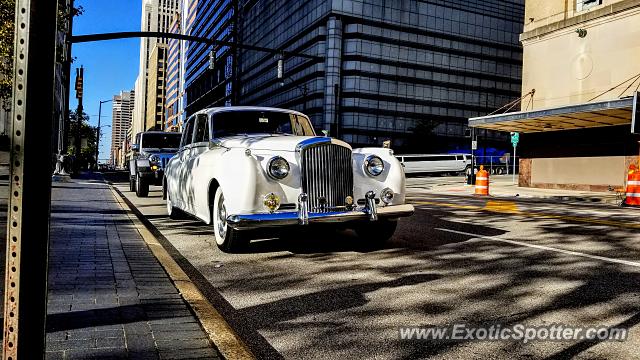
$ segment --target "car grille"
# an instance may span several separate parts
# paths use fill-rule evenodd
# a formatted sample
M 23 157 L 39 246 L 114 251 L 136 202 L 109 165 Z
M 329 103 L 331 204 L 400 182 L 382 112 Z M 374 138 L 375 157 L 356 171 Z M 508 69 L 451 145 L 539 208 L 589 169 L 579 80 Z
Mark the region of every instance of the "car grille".
M 353 196 L 353 182 L 352 153 L 351 149 L 335 144 L 319 144 L 301 150 L 302 176 L 302 191 L 308 194 L 309 200 L 309 211 L 322 212 L 331 211 L 346 206 L 346 196 Z
M 161 168 L 164 169 L 165 169 L 167 164 L 170 159 L 169 157 L 162 157 L 161 160 Z

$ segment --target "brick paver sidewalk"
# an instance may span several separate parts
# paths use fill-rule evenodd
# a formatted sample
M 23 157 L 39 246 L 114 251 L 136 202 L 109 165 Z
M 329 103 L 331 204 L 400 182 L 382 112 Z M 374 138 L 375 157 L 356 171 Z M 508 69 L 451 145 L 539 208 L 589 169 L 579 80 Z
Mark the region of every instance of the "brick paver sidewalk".
M 47 324 L 47 359 L 98 358 L 165 359 L 196 358 L 218 358 L 217 352 L 211 346 L 205 333 L 165 272 L 116 200 L 107 185 L 96 181 L 79 180 L 69 183 L 54 183 L 52 204 L 51 241 L 49 260 L 49 298 Z

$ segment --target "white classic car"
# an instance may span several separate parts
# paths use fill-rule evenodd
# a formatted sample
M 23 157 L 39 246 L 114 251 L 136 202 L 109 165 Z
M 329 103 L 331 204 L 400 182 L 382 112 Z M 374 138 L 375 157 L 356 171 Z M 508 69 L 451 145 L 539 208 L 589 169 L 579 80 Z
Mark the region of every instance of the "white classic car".
M 217 245 L 224 251 L 235 251 L 249 242 L 245 229 L 306 225 L 312 223 L 344 223 L 367 241 L 385 241 L 394 234 L 398 218 L 413 215 L 414 207 L 405 203 L 405 176 L 401 165 L 388 148 L 367 148 L 353 149 L 345 142 L 327 137 L 316 136 L 308 116 L 298 112 L 273 108 L 247 107 L 226 107 L 206 109 L 191 116 L 185 124 L 179 151 L 167 164 L 163 186 L 163 191 L 169 216 L 174 218 L 177 211 L 183 211 L 213 225 Z

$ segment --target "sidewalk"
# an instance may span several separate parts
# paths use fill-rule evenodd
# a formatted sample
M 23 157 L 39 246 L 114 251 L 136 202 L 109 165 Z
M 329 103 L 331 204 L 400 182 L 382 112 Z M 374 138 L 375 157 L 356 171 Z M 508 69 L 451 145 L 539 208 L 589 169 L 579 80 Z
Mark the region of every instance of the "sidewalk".
M 524 199 L 542 199 L 551 201 L 591 203 L 613 205 L 618 205 L 622 200 L 621 195 L 614 191 L 610 192 L 592 192 L 552 189 L 547 189 L 520 187 L 512 182 L 512 175 L 492 175 L 490 178 L 490 196 L 498 198 L 511 198 L 516 197 Z M 474 194 L 475 190 L 473 186 L 466 185 L 464 177 L 458 176 L 456 177 L 411 177 L 407 179 L 407 192 L 413 195 L 420 194 L 461 195 L 468 196 Z
M 53 183 L 52 196 L 51 239 L 49 258 L 49 296 L 47 326 L 47 359 L 127 358 L 134 359 L 180 359 L 184 358 L 215 359 L 220 358 L 199 323 L 116 199 L 108 186 L 100 181 L 75 180 L 67 183 Z

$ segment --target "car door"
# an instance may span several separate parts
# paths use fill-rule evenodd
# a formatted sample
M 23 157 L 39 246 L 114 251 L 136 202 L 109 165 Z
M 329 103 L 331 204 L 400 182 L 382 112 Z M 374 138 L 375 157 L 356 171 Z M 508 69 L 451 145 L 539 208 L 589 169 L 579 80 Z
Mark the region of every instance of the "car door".
M 185 124 L 179 151 L 176 157 L 177 164 L 176 162 L 174 178 L 176 183 L 175 195 L 175 200 L 180 208 L 190 213 L 189 198 L 187 191 L 190 181 L 190 172 L 187 167 L 193 140 L 193 133 L 195 117 L 191 117 Z
M 204 220 L 209 215 L 208 202 L 209 198 L 207 192 L 210 178 L 205 164 L 201 160 L 201 156 L 209 150 L 210 135 L 209 126 L 209 117 L 205 114 L 198 114 L 195 116 L 193 142 L 191 146 L 190 155 L 186 165 L 190 170 L 191 178 L 189 185 L 188 193 L 193 200 L 192 202 L 193 210 L 192 214 Z

